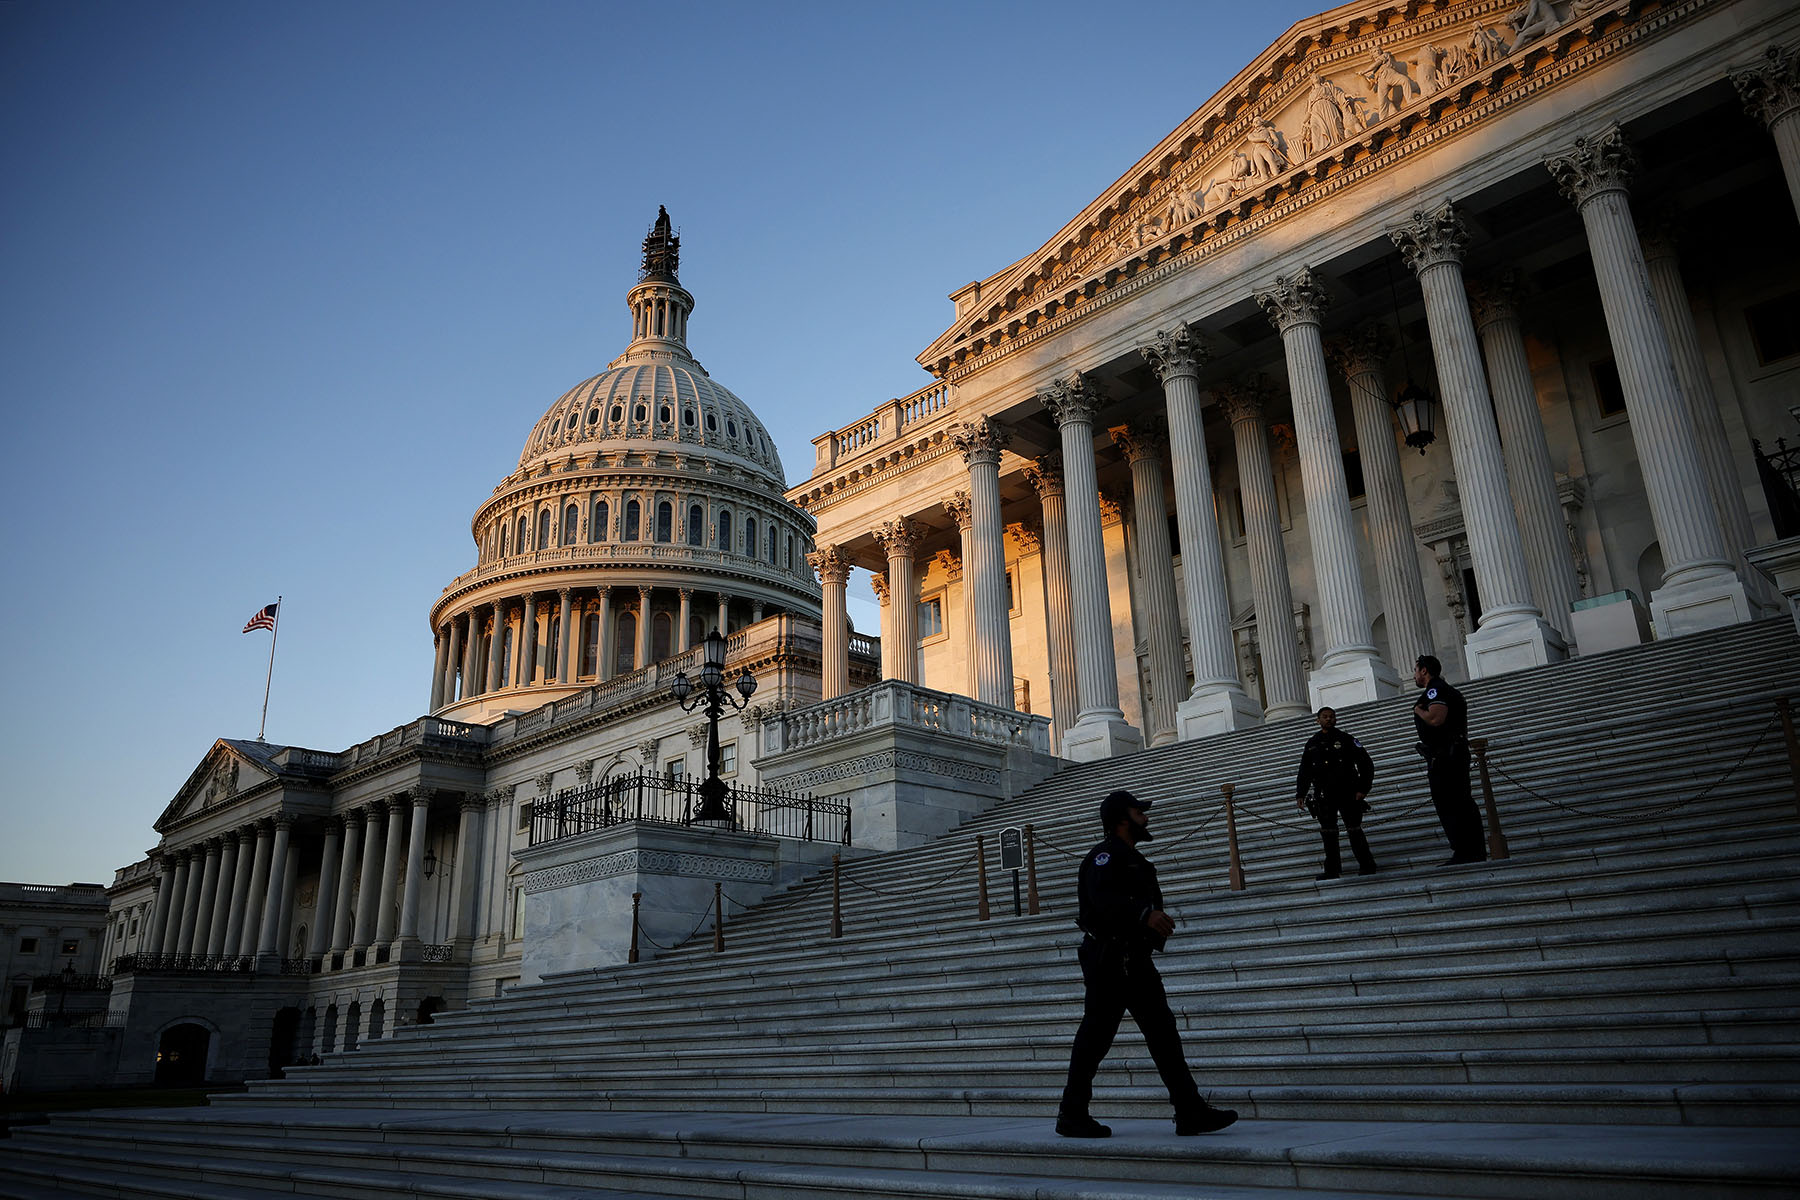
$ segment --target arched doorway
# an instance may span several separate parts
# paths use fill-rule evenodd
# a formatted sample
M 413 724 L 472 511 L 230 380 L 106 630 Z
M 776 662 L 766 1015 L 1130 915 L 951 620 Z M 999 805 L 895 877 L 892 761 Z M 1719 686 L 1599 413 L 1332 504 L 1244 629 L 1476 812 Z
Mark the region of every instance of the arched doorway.
M 166 1029 L 159 1040 L 154 1081 L 159 1086 L 196 1086 L 204 1083 L 211 1034 L 204 1026 L 192 1023 L 181 1023 Z
M 299 1008 L 290 1006 L 277 1010 L 272 1021 L 267 1061 L 268 1077 L 278 1079 L 283 1078 L 283 1069 L 296 1060 L 296 1042 L 301 1015 Z
M 417 1025 L 428 1025 L 433 1023 L 435 1014 L 442 1011 L 446 1008 L 446 1003 L 441 996 L 428 996 L 420 1003 L 417 1014 Z

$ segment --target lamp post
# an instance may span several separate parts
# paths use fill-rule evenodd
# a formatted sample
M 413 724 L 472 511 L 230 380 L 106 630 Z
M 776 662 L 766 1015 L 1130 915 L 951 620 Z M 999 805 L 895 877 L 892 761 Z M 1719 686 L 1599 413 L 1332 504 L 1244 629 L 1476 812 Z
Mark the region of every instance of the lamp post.
M 66 1009 L 67 995 L 73 984 L 76 973 L 73 966 L 73 959 L 70 958 L 60 973 L 61 987 L 57 1016 L 59 1025 L 66 1022 Z
M 703 640 L 703 661 L 698 693 L 685 672 L 679 673 L 672 685 L 674 696 L 683 709 L 690 712 L 703 707 L 708 721 L 707 770 L 699 789 L 702 804 L 692 820 L 730 825 L 732 817 L 724 802 L 727 788 L 719 776 L 720 757 L 719 720 L 728 703 L 733 709 L 742 709 L 757 689 L 757 680 L 746 668 L 734 684 L 742 699 L 732 697 L 724 681 L 724 662 L 726 654 L 726 640 L 716 628 Z

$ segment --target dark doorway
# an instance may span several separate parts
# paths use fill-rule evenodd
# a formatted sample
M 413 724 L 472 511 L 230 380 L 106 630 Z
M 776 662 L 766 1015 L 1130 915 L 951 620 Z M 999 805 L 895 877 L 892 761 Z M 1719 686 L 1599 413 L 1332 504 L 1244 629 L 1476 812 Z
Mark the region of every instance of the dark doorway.
M 296 1062 L 296 1041 L 301 1014 L 297 1007 L 283 1007 L 275 1013 L 271 1029 L 267 1064 L 269 1077 L 279 1079 L 284 1077 L 283 1068 Z
M 441 996 L 428 996 L 420 1003 L 417 1015 L 417 1025 L 428 1025 L 433 1023 L 435 1014 L 445 1009 L 446 1003 Z
M 160 1086 L 196 1086 L 204 1083 L 210 1033 L 202 1026 L 189 1023 L 174 1026 L 164 1032 L 159 1043 L 154 1082 Z

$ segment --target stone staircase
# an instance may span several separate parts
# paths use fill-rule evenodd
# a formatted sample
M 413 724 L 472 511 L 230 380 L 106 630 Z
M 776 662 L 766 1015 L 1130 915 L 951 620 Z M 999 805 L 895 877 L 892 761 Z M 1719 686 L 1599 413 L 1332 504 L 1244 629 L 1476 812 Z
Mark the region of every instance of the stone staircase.
M 1406 699 L 1342 710 L 1339 723 L 1367 744 L 1379 769 L 1367 828 L 1382 874 L 1318 883 L 1318 833 L 1292 803 L 1292 769 L 1311 722 L 1297 721 L 1068 770 L 932 845 L 847 863 L 842 882 L 845 937 L 829 938 L 830 882 L 816 878 L 728 918 L 725 953 L 713 954 L 710 928 L 654 963 L 556 976 L 201 1109 L 62 1118 L 0 1144 L 0 1196 L 1030 1196 L 1609 1196 L 1792 1195 L 1800 1184 L 1800 822 L 1773 699 L 1800 696 L 1800 643 L 1786 618 L 1468 684 L 1474 732 L 1494 739 L 1495 788 L 1511 859 L 1452 869 L 1418 769 Z M 1214 1138 L 1174 1139 L 1154 1069 L 1129 1021 L 1098 1079 L 1093 1111 L 1117 1130 L 1108 1143 L 1063 1142 L 1049 1132 L 1080 1004 L 1072 896 L 1075 860 L 1097 838 L 1096 799 L 1117 785 L 1157 800 L 1152 852 L 1180 927 L 1161 966 L 1202 1091 L 1250 1119 Z M 1017 918 L 995 846 L 1002 827 L 1033 824 L 1042 912 Z M 1220 784 L 1233 783 L 1247 890 L 1229 890 Z M 976 920 L 975 836 L 985 838 L 993 917 Z

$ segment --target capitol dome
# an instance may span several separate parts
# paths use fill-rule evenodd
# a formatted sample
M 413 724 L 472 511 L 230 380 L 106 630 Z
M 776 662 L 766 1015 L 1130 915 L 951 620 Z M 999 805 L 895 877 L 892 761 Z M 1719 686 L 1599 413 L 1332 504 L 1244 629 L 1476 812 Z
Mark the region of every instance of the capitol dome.
M 819 620 L 821 592 L 808 563 L 815 522 L 784 497 L 785 475 L 773 441 L 747 404 L 711 378 L 685 345 L 694 299 L 677 281 L 679 238 L 661 210 L 647 239 L 639 279 L 626 295 L 633 322 L 631 341 L 606 370 L 564 392 L 531 428 L 515 471 L 500 483 L 472 519 L 478 564 L 447 586 L 431 611 L 437 654 L 431 692 L 433 713 L 482 721 L 509 709 L 524 709 L 685 653 L 715 628 L 726 634 L 783 613 Z

